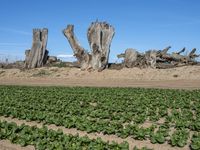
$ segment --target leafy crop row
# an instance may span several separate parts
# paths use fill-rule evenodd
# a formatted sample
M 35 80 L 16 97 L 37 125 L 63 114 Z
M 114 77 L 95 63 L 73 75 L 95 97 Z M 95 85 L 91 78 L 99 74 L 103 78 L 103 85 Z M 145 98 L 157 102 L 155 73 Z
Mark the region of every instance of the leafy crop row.
M 74 150 L 94 150 L 92 149 L 99 150 L 104 150 L 108 149 L 119 150 L 127 150 L 129 149 L 129 145 L 125 142 L 121 144 L 114 143 L 110 144 L 108 142 L 104 142 L 99 138 L 95 140 L 92 140 L 87 137 L 82 137 L 69 135 L 65 135 L 61 130 L 53 131 L 55 130 L 48 130 L 46 126 L 41 127 L 43 128 L 38 128 L 35 126 L 31 127 L 23 124 L 21 126 L 17 126 L 16 123 L 10 123 L 3 121 L 5 122 L 0 122 L 0 140 L 7 139 L 11 141 L 12 143 L 19 144 L 22 146 L 33 145 L 36 149 L 41 150 L 47 150 L 45 149 L 52 150 L 69 150 L 67 149 Z
M 31 121 L 38 121 L 49 124 L 54 124 L 68 128 L 75 128 L 89 132 L 101 132 L 105 134 L 114 134 L 124 138 L 130 136 L 138 140 L 150 139 L 152 143 L 162 143 L 167 142 L 173 146 L 184 147 L 189 141 L 189 136 L 191 132 L 200 132 L 200 91 L 198 90 L 191 91 L 177 90 L 149 89 L 131 88 L 84 88 L 76 87 L 72 88 L 56 87 L 31 87 L 9 86 L 0 86 L 0 115 L 14 117 Z M 147 122 L 150 122 L 152 126 L 146 127 L 141 126 Z M 159 123 L 160 120 L 164 120 L 164 122 Z

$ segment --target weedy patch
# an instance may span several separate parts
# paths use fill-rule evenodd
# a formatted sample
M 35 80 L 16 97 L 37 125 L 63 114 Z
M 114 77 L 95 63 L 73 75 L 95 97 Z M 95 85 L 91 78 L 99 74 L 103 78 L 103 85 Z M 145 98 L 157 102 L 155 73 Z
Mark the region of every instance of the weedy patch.
M 40 71 L 32 75 L 32 77 L 35 77 L 48 76 L 52 74 L 46 70 L 38 70 Z
M 6 72 L 2 70 L 1 72 L 0 70 L 0 74 L 1 76 Z
M 66 67 L 66 63 L 62 62 L 58 63 L 56 63 L 51 66 L 61 68 Z
M 49 70 L 53 72 L 58 72 L 60 70 L 57 68 L 53 68 Z
M 176 74 L 174 74 L 173 77 L 176 78 L 179 76 Z

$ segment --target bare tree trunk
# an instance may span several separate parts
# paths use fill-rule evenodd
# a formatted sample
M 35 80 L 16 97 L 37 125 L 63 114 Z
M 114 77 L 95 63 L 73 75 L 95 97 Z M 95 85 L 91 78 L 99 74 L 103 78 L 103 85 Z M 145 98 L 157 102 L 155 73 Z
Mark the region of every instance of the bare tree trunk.
M 91 55 L 87 52 L 85 50 L 82 46 L 81 47 L 77 39 L 74 34 L 74 26 L 72 25 L 68 25 L 66 29 L 63 30 L 63 33 L 68 40 L 72 49 L 73 49 L 74 55 L 77 59 L 80 66 L 82 70 L 89 69 L 90 67 L 91 59 Z
M 41 67 L 45 64 L 47 60 L 48 52 L 46 49 L 48 34 L 48 29 L 33 29 L 33 42 L 31 50 L 26 50 L 25 55 L 26 53 L 25 63 L 25 67 L 29 69 L 34 68 Z
M 93 69 L 101 71 L 102 70 L 106 68 L 108 64 L 110 49 L 111 42 L 114 35 L 114 28 L 105 22 L 95 22 L 93 23 L 92 23 L 88 30 L 88 35 L 87 33 L 89 43 L 92 53 L 92 60 L 91 64 Z
M 87 52 L 86 51 L 79 43 L 74 34 L 74 26 L 72 25 L 68 25 L 66 29 L 63 30 L 63 32 L 65 36 L 68 40 L 73 50 L 75 56 L 80 64 L 81 69 L 89 69 L 91 68 L 95 70 L 101 71 L 107 67 L 108 63 L 110 48 L 111 42 L 114 35 L 114 28 L 108 24 L 104 22 L 94 22 L 96 23 L 92 23 L 88 30 L 87 36 L 91 50 L 91 54 Z

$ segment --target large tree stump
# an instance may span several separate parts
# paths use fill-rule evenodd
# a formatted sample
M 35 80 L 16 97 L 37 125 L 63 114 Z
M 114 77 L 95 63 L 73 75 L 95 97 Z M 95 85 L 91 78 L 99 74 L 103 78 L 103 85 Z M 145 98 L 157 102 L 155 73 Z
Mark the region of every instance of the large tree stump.
M 107 67 L 109 58 L 110 48 L 111 43 L 115 32 L 113 27 L 105 22 L 94 22 L 96 23 L 92 23 L 88 30 L 88 32 L 87 34 L 90 47 L 92 51 L 92 60 L 91 64 L 93 69 L 98 70 L 102 70 Z
M 148 51 L 144 54 L 139 53 L 136 49 L 129 48 L 124 51 L 126 52 L 118 55 L 116 56 L 119 58 L 124 58 L 124 62 L 123 62 L 125 67 L 130 68 L 134 67 L 138 67 L 142 68 L 147 67 L 155 68 L 156 66 L 156 56 L 157 52 L 154 50 L 150 50 Z
M 124 59 L 124 65 L 128 68 L 133 68 L 131 67 L 138 65 L 136 64 L 137 62 L 138 56 L 138 52 L 134 49 L 129 48 L 131 49 L 127 49 L 125 50 Z
M 25 62 L 25 68 L 31 69 L 32 68 L 42 67 L 46 62 L 48 57 L 48 51 L 46 50 L 48 35 L 48 29 L 44 28 L 45 29 L 33 29 L 33 41 L 31 50 L 26 50 L 25 55 L 26 55 Z
M 155 50 L 150 50 L 146 52 L 145 55 L 145 61 L 147 66 L 151 68 L 154 68 L 155 70 L 156 66 L 157 55 L 157 51 Z
M 96 22 L 92 23 L 88 30 L 87 36 L 88 38 L 89 44 L 91 49 L 91 53 L 88 52 L 81 46 L 80 45 L 74 34 L 74 26 L 72 25 L 68 25 L 66 29 L 63 30 L 63 32 L 65 36 L 68 40 L 72 49 L 73 49 L 74 55 L 77 59 L 79 63 L 82 70 L 91 69 L 101 71 L 107 67 L 108 63 L 111 42 L 114 35 L 114 28 L 105 22 Z

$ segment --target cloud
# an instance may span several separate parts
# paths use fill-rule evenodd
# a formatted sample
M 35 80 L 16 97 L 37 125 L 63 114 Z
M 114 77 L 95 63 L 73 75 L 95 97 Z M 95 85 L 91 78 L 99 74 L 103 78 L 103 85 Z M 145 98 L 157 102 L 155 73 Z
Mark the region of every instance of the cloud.
M 69 55 L 63 54 L 59 54 L 61 55 L 57 55 L 57 57 L 62 58 L 74 58 L 74 55 L 68 54 Z
M 28 32 L 20 30 L 8 28 L 0 28 L 0 31 L 2 31 L 14 33 L 24 35 L 32 35 L 32 33 L 30 32 Z

